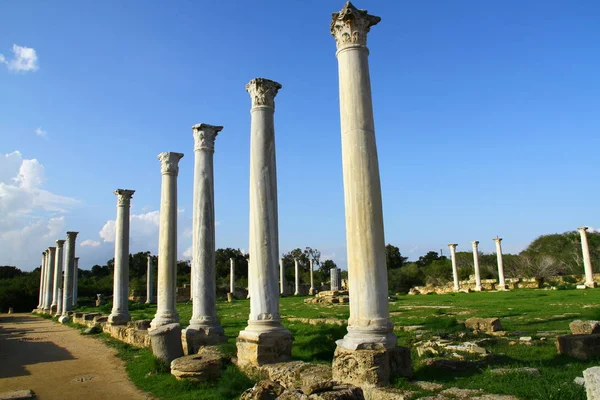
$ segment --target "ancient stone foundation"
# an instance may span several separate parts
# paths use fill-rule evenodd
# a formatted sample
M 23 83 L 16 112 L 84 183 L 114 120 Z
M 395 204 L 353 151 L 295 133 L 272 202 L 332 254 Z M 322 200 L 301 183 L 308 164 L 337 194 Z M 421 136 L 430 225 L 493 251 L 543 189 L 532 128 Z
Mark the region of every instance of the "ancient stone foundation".
M 321 303 L 338 304 L 344 304 L 349 303 L 349 291 L 332 290 L 330 291 L 326 291 L 320 292 L 313 298 L 305 299 L 304 302 L 311 304 Z
M 293 339 L 290 332 L 284 329 L 278 329 L 271 331 L 254 332 L 247 330 L 240 332 L 237 341 L 237 362 L 240 367 L 251 365 L 260 365 L 270 363 L 274 363 L 287 361 L 291 359 L 291 352 Z
M 222 343 L 227 341 L 227 337 L 223 334 L 223 330 L 220 326 L 216 327 L 207 326 L 205 327 L 197 326 L 192 327 L 190 326 L 182 331 L 182 342 L 184 353 L 190 355 L 198 353 L 198 350 L 203 346 L 208 346 Z
M 160 326 L 149 330 L 150 341 L 153 354 L 157 358 L 165 362 L 170 363 L 175 359 L 184 356 L 183 352 L 181 336 L 181 326 L 177 323 L 173 323 Z

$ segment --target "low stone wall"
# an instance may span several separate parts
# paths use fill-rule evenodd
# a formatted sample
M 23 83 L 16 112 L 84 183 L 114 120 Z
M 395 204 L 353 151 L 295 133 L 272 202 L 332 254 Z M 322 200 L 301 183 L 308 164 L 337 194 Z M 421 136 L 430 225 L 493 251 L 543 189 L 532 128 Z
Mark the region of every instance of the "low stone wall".
M 89 327 L 99 326 L 102 328 L 103 332 L 108 334 L 114 338 L 139 348 L 151 348 L 150 337 L 147 330 L 149 325 L 149 321 L 132 321 L 125 325 L 111 325 L 107 324 L 108 317 L 104 316 L 100 313 L 89 313 L 75 312 L 72 316 L 72 322 Z

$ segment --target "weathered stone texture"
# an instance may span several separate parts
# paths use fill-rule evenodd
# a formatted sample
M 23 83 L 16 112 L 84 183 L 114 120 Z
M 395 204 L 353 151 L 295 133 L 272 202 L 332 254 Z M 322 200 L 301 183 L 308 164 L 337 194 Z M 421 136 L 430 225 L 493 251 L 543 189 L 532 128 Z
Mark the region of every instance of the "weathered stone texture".
M 227 360 L 221 351 L 213 347 L 204 347 L 199 350 L 198 354 L 189 355 L 174 359 L 171 363 L 171 374 L 175 376 L 178 380 L 184 379 L 188 379 L 196 381 L 203 381 L 216 380 L 221 376 L 223 368 Z
M 469 329 L 476 330 L 488 333 L 499 331 L 502 331 L 503 329 L 499 319 L 497 318 L 470 318 L 465 321 L 465 326 Z
M 592 367 L 583 371 L 583 374 L 585 382 L 585 387 L 587 396 L 587 400 L 600 400 L 600 367 Z
M 171 324 L 163 325 L 148 331 L 150 338 L 152 351 L 154 356 L 165 362 L 170 363 L 175 359 L 183 356 L 183 351 L 181 337 L 181 326 L 177 323 L 173 323 Z
M 570 356 L 582 360 L 588 360 L 592 358 L 600 356 L 600 334 L 591 334 L 587 335 L 573 335 L 557 336 L 557 347 L 558 353 Z
M 595 334 L 600 333 L 600 322 L 591 320 L 585 321 L 580 320 L 576 320 L 568 324 L 572 334 Z
M 242 366 L 250 364 L 258 365 L 288 361 L 291 357 L 291 350 L 293 339 L 289 331 L 283 329 L 279 330 L 262 332 L 242 331 L 236 341 L 238 364 Z

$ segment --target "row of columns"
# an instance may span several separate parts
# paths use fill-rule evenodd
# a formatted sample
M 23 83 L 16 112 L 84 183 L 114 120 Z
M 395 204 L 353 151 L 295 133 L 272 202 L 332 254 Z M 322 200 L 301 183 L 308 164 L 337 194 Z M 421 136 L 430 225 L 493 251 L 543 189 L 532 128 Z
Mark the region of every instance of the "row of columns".
M 502 238 L 497 237 L 492 240 L 494 240 L 496 247 L 498 274 L 498 283 L 496 286 L 496 290 L 508 290 L 508 287 L 505 282 L 503 264 L 501 243 Z M 472 241 L 472 246 L 474 265 L 475 278 L 476 282 L 475 287 L 476 291 L 482 291 L 481 279 L 478 256 L 478 247 L 479 241 Z M 460 289 L 456 256 L 456 248 L 459 244 L 448 244 L 451 253 L 451 257 L 453 280 L 453 288 L 457 293 Z

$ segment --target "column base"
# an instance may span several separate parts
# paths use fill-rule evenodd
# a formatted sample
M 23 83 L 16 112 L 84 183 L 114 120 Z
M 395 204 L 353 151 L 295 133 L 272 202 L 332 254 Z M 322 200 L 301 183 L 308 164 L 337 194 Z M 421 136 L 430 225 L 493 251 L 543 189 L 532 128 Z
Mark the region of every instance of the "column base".
M 374 345 L 372 349 L 362 349 L 354 350 L 341 347 L 339 343 L 335 351 L 332 366 L 333 381 L 352 384 L 361 387 L 369 387 L 384 386 L 389 384 L 391 376 L 412 377 L 410 349 L 397 346 L 390 349 L 380 346 Z
M 479 292 L 484 291 L 484 288 L 480 286 L 476 286 L 474 289 L 474 291 Z
M 179 316 L 177 312 L 175 312 L 171 314 L 167 313 L 160 313 L 162 314 L 157 313 L 151 322 L 150 328 L 157 328 L 162 326 L 171 324 L 175 323 L 179 323 Z
M 261 365 L 271 363 L 283 362 L 291 360 L 291 354 L 293 338 L 291 332 L 281 326 L 262 331 L 253 331 L 251 327 L 247 327 L 246 330 L 240 332 L 236 341 L 237 351 L 237 362 L 240 367 Z
M 315 289 L 311 287 L 309 290 L 309 295 L 313 296 L 314 295 L 316 294 L 316 290 Z
M 107 324 L 110 325 L 126 325 L 131 319 L 129 313 L 111 313 L 108 317 Z
M 343 339 L 336 341 L 337 346 L 350 350 L 381 348 L 392 349 L 396 347 L 397 339 L 396 335 L 393 332 L 393 327 L 390 321 L 389 325 L 369 328 L 361 328 L 350 325 L 347 329 L 347 333 Z
M 58 320 L 59 323 L 64 324 L 70 322 L 71 320 L 70 316 L 66 315 L 61 315 Z
M 595 288 L 597 287 L 597 283 L 595 282 L 586 282 L 585 285 L 587 288 Z
M 224 331 L 222 327 L 218 325 L 214 326 L 207 326 L 191 325 L 182 331 L 182 339 L 184 354 L 189 355 L 197 354 L 201 347 L 219 344 L 227 341 L 227 337 L 224 335 Z
M 508 285 L 504 284 L 506 285 L 496 285 L 495 288 L 496 290 L 501 291 L 508 291 L 510 290 Z

